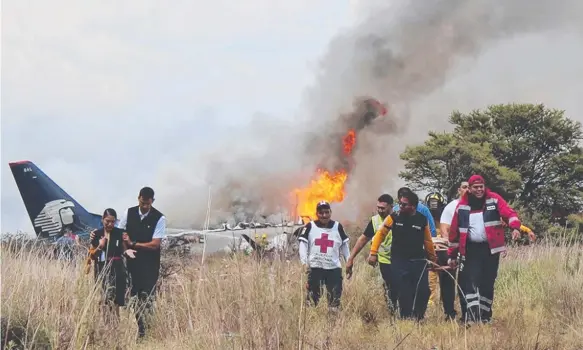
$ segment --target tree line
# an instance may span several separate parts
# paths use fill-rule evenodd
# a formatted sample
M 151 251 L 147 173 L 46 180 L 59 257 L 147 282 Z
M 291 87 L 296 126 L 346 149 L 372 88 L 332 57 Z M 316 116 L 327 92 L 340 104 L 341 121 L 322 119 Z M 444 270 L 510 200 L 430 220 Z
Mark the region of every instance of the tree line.
M 398 174 L 412 189 L 441 191 L 450 200 L 455 198 L 459 183 L 475 173 L 482 174 L 491 189 L 504 197 L 512 206 L 520 212 L 525 222 L 542 235 L 560 231 L 557 226 L 575 228 L 579 237 L 583 236 L 581 228 L 583 221 L 583 129 L 581 123 L 566 117 L 564 110 L 551 109 L 541 104 L 499 104 L 465 114 L 458 111 L 451 112 L 448 122 L 454 126 L 452 132 L 429 132 L 429 137 L 422 145 L 408 146 L 401 156 L 406 168 Z

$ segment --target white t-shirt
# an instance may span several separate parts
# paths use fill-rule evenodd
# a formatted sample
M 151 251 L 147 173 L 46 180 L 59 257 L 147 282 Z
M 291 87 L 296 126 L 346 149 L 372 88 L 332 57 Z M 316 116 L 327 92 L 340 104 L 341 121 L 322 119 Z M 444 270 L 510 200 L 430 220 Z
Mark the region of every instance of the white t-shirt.
M 487 239 L 486 231 L 483 218 L 483 212 L 477 212 L 475 213 L 470 213 L 469 220 L 468 239 L 473 242 L 485 242 Z
M 459 199 L 456 199 L 448 203 L 444 209 L 440 218 L 440 223 L 451 225 L 457 204 L 459 203 Z

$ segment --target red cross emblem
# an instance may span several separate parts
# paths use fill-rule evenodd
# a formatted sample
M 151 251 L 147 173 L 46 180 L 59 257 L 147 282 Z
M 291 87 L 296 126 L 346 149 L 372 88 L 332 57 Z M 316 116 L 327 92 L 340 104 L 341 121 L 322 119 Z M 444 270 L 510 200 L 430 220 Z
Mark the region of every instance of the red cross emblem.
M 320 252 L 323 253 L 327 253 L 328 248 L 330 248 L 334 246 L 334 241 L 330 240 L 328 240 L 328 235 L 327 233 L 323 233 L 320 238 L 315 240 L 315 245 L 320 246 Z

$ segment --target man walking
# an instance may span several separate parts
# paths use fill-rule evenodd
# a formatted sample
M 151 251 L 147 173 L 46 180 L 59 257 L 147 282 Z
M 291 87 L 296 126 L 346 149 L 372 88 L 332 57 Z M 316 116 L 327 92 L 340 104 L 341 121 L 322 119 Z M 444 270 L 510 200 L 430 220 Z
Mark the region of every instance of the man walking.
M 391 258 L 391 268 L 393 295 L 398 301 L 398 306 L 401 318 L 408 318 L 413 317 L 418 320 L 423 319 L 426 311 L 429 297 L 429 290 L 427 268 L 427 259 L 435 263 L 436 258 L 427 218 L 416 210 L 420 200 L 414 192 L 406 191 L 402 195 L 399 201 L 400 210 L 386 217 L 381 227 L 376 233 L 373 239 L 368 260 L 369 264 L 375 266 L 378 261 L 378 253 L 380 245 L 390 231 L 392 231 Z
M 385 218 L 393 212 L 394 199 L 388 194 L 382 194 L 377 200 L 377 214 L 372 216 L 363 234 L 361 234 L 351 252 L 350 256 L 347 261 L 346 266 L 347 279 L 351 279 L 354 259 L 360 252 L 365 245 L 373 238 L 375 234 L 381 227 Z M 381 243 L 378 254 L 378 262 L 381 275 L 384 282 L 383 285 L 385 292 L 386 299 L 390 312 L 393 312 L 396 306 L 394 298 L 392 294 L 391 279 L 391 264 L 390 253 L 392 237 L 390 231 Z
M 435 222 L 428 207 L 423 204 L 424 203 L 419 202 L 416 207 L 416 211 L 424 215 L 428 221 L 429 225 L 430 232 L 432 237 L 436 237 L 437 235 L 435 224 Z M 400 201 L 404 194 L 408 192 L 412 192 L 410 188 L 406 187 L 401 187 L 397 193 L 397 200 Z M 395 204 L 393 208 L 395 212 L 400 210 L 399 204 Z
M 455 310 L 455 294 L 456 282 L 455 277 L 456 273 L 456 269 L 451 269 L 448 271 L 439 271 L 439 280 L 441 293 L 442 303 L 446 317 L 446 320 L 454 320 L 457 314 Z M 461 197 L 463 197 L 468 190 L 469 186 L 467 181 L 462 181 L 457 191 L 457 198 L 448 203 L 443 210 L 439 222 L 439 230 L 442 238 L 448 240 L 448 235 L 455 210 Z M 460 297 L 460 306 L 463 314 L 465 315 L 466 305 L 464 297 Z M 437 261 L 441 265 L 448 265 L 447 258 L 446 261 Z
M 340 223 L 336 221 L 331 220 L 331 208 L 329 203 L 325 201 L 321 201 L 317 205 L 316 209 L 318 220 L 307 223 L 304 230 L 298 238 L 300 246 L 299 245 L 300 260 L 304 268 L 308 270 L 308 281 L 307 285 L 308 291 L 308 301 L 312 300 L 315 306 L 319 301 L 322 287 L 326 285 L 328 305 L 330 311 L 337 311 L 340 305 L 343 283 L 340 255 L 344 256 L 345 262 L 349 256 L 349 239 Z
M 161 241 L 166 235 L 166 218 L 162 213 L 152 206 L 154 199 L 154 190 L 149 187 L 145 187 L 140 190 L 138 198 L 138 205 L 127 209 L 126 213 L 120 219 L 118 227 L 125 230 L 124 240 L 128 243 L 129 248 L 136 251 L 135 258 L 127 261 L 127 266 L 131 279 L 131 297 L 137 296 L 137 311 L 136 315 L 140 337 L 144 337 L 147 326 L 147 318 L 152 310 L 156 286 L 159 276 L 161 252 Z
M 428 207 L 423 204 L 419 202 L 416 208 L 416 211 L 424 215 L 428 220 L 431 237 L 436 237 L 437 235 L 434 219 Z M 437 274 L 430 270 L 429 277 L 430 298 L 428 302 L 431 305 L 433 305 L 433 301 L 432 296 L 435 296 L 435 291 L 437 287 Z M 401 187 L 397 193 L 397 199 L 400 200 L 405 193 L 412 192 L 410 188 L 406 187 Z M 393 209 L 395 211 L 400 211 L 398 203 Z
M 449 233 L 448 262 L 452 268 L 456 268 L 459 252 L 460 260 L 460 285 L 466 300 L 467 310 L 462 310 L 462 322 L 482 322 L 487 323 L 491 322 L 494 294 L 494 287 L 499 265 L 500 253 L 506 251 L 503 225 L 501 219 L 505 221 L 513 231 L 512 235 L 515 240 L 521 236 L 519 230 L 521 223 L 515 212 L 500 195 L 491 191 L 486 187 L 483 177 L 479 175 L 472 175 L 468 181 L 470 191 L 461 197 L 453 216 Z

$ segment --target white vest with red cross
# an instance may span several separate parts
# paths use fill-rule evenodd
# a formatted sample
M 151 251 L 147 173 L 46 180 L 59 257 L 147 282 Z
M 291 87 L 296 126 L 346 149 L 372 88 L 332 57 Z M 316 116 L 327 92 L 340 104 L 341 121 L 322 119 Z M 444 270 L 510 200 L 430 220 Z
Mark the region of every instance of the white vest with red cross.
M 308 240 L 308 265 L 312 268 L 332 269 L 341 268 L 340 256 L 341 254 L 341 247 L 343 243 L 338 227 L 338 223 L 336 220 L 332 228 L 320 228 L 312 220 Z

